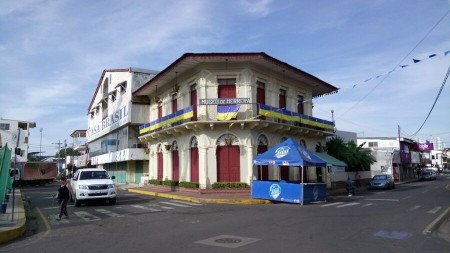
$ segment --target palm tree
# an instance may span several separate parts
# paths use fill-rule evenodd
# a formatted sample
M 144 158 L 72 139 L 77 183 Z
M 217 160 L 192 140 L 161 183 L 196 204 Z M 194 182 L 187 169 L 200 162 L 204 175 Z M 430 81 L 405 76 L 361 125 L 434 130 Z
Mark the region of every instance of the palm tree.
M 328 154 L 334 156 L 334 157 L 347 163 L 348 171 L 361 171 L 370 170 L 370 165 L 377 161 L 373 155 L 372 155 L 370 150 L 364 149 L 360 146 L 357 146 L 355 142 L 351 141 L 347 143 L 344 142 L 344 140 L 338 137 L 334 137 L 326 142 Z
M 376 161 L 375 157 L 371 154 L 371 151 L 367 149 L 363 149 L 361 146 L 357 146 L 355 142 L 351 141 L 346 144 L 345 157 L 347 158 L 346 162 L 348 166 L 348 170 L 351 171 L 369 171 L 370 169 L 370 165 L 376 162 Z

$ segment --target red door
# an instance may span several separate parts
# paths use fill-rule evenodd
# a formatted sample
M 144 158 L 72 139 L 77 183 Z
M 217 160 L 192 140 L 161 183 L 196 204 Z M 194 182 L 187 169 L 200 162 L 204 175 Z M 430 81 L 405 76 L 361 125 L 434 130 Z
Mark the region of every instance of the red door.
M 176 95 L 173 95 L 172 100 L 172 113 L 173 113 L 177 112 L 178 108 L 177 104 L 177 100 Z
M 162 105 L 158 106 L 158 118 L 162 118 L 162 106 L 160 106 Z
M 194 147 L 190 149 L 191 173 L 191 182 L 199 183 L 199 171 L 198 160 L 199 162 L 198 153 L 198 148 Z
M 259 105 L 265 105 L 265 89 L 263 85 L 263 84 L 259 85 L 258 84 L 257 93 L 257 97 L 258 111 L 259 109 Z M 263 116 L 259 116 L 259 120 L 260 119 L 264 120 L 266 118 Z
M 233 85 L 228 85 L 229 84 L 225 85 L 219 85 L 218 92 L 219 99 L 220 98 L 236 98 L 236 87 L 233 83 Z
M 304 108 L 303 101 L 304 103 L 303 97 L 304 96 L 298 96 L 297 112 L 301 114 L 304 114 Z
M 172 180 L 175 181 L 179 181 L 179 159 L 178 150 L 173 150 L 172 153 Z
M 163 178 L 163 156 L 162 152 L 158 152 L 160 153 L 157 153 L 157 179 L 162 180 Z
M 196 115 L 197 107 L 197 94 L 196 89 L 192 89 L 190 93 L 190 100 L 191 104 L 193 107 L 194 116 L 193 116 L 192 120 L 195 121 L 197 120 L 197 113 Z
M 239 146 L 219 146 L 216 153 L 217 155 L 217 182 L 240 182 L 240 159 Z
M 280 90 L 279 99 L 279 108 L 285 108 L 286 106 L 286 91 L 284 90 Z
M 269 180 L 268 177 L 268 166 L 266 165 L 262 165 L 264 166 L 258 166 L 258 175 L 257 179 L 260 180 L 266 181 Z M 266 152 L 268 150 L 267 146 L 258 146 L 257 150 L 257 154 L 260 154 Z
M 280 171 L 280 180 L 284 180 L 288 181 L 289 179 L 289 166 L 281 166 L 279 167 Z

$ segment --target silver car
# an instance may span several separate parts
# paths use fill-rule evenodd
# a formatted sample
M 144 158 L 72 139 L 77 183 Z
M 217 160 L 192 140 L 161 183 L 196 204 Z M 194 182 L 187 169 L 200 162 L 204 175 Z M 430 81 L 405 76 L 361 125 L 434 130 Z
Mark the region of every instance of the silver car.
M 374 189 L 394 189 L 395 187 L 394 179 L 393 179 L 392 175 L 375 175 L 371 180 L 368 186 L 368 188 L 369 190 Z
M 436 180 L 437 178 L 437 174 L 434 170 L 426 169 L 428 170 L 423 170 L 420 175 L 420 180 L 424 181 L 425 180 Z

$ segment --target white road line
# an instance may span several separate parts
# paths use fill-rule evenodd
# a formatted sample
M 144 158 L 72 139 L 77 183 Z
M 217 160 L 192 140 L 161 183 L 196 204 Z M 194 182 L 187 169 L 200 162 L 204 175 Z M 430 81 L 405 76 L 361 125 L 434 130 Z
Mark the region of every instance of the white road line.
M 438 206 L 436 207 L 431 210 L 427 211 L 427 213 L 432 214 L 434 214 L 439 211 L 442 207 L 440 206 Z
M 136 208 L 150 211 L 155 212 L 161 212 L 161 210 L 148 207 L 140 205 L 131 205 L 131 206 Z
M 112 217 L 124 217 L 123 215 L 115 213 L 105 209 L 93 209 L 98 212 L 106 215 Z
M 179 207 L 190 207 L 192 206 L 180 204 L 169 202 L 158 202 L 164 204 L 171 205 Z
M 366 199 L 364 200 L 373 201 L 386 201 L 397 202 L 400 200 L 398 199 Z
M 367 207 L 373 205 L 372 203 L 369 203 L 362 206 L 363 207 Z
M 410 198 L 412 196 L 407 196 L 403 198 L 402 199 L 402 200 Z
M 202 204 L 197 203 L 189 202 L 178 200 L 172 200 L 170 201 L 175 202 L 188 205 L 195 206 L 202 206 Z
M 71 222 L 68 219 L 64 218 L 58 221 L 57 219 L 59 218 L 59 214 L 53 214 L 49 216 L 50 218 L 50 223 L 54 225 L 64 224 L 68 224 Z
M 87 222 L 93 221 L 97 221 L 102 219 L 101 218 L 84 211 L 76 211 L 78 212 L 74 212 L 74 214 L 82 219 Z
M 332 203 L 321 205 L 321 207 L 324 207 L 338 205 L 345 203 L 343 202 L 334 202 L 336 203 Z
M 407 210 L 408 211 L 412 211 L 417 209 L 421 207 L 420 205 L 415 205 L 415 206 Z
M 40 208 L 43 210 L 55 209 L 59 209 L 61 207 L 59 206 L 51 206 L 53 207 Z M 74 207 L 74 205 L 67 205 L 67 207 Z
M 422 191 L 422 193 L 425 193 L 429 191 L 430 190 L 424 190 L 426 191 Z
M 340 208 L 349 206 L 358 205 L 361 203 L 352 202 L 354 203 L 350 203 L 342 205 L 336 206 L 336 208 Z

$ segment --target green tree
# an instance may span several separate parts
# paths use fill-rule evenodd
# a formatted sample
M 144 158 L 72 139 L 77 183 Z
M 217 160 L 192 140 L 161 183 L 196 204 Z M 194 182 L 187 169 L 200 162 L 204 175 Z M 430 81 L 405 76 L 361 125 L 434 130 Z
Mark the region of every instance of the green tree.
M 345 160 L 344 154 L 346 149 L 346 145 L 343 139 L 338 137 L 333 137 L 335 138 L 329 139 L 326 143 L 326 150 L 328 154 L 340 160 L 346 161 Z
M 349 171 L 366 171 L 370 170 L 370 165 L 376 162 L 376 158 L 372 155 L 370 150 L 362 148 L 361 146 L 357 146 L 357 144 L 353 141 L 349 141 L 346 145 L 345 153 L 344 154 L 347 160 L 346 161 Z
M 69 148 L 63 149 L 62 149 L 58 152 L 56 152 L 55 157 L 62 157 L 60 158 L 67 156 L 78 156 L 80 155 L 79 152 L 70 147 Z
M 326 147 L 328 154 L 334 157 L 347 163 L 348 169 L 350 171 L 365 171 L 370 170 L 370 165 L 377 161 L 373 155 L 372 155 L 370 150 L 362 148 L 363 147 L 357 145 L 353 140 L 345 144 L 344 140 L 338 137 L 334 137 L 326 142 Z

